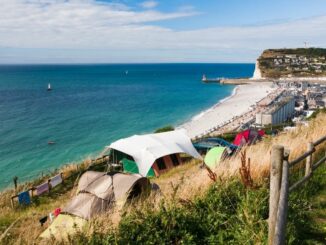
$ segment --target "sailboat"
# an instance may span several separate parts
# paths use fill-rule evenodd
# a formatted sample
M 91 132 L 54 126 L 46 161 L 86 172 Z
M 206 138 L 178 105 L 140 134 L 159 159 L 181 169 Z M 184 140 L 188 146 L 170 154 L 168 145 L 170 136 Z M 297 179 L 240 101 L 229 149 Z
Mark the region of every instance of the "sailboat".
M 52 90 L 51 85 L 52 84 L 48 83 L 48 87 L 47 90 L 50 91 Z

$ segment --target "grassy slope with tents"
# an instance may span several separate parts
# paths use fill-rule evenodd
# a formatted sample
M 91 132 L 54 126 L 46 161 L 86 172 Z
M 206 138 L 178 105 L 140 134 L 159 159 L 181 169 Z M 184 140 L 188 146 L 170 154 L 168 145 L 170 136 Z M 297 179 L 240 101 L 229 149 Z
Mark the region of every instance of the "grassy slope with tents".
M 253 186 L 246 186 L 238 175 L 241 164 L 241 160 L 239 156 L 227 160 L 214 170 L 219 180 L 213 182 L 207 175 L 207 171 L 200 167 L 200 162 L 191 159 L 189 164 L 180 166 L 152 181 L 158 184 L 161 189 L 161 194 L 153 193 L 148 199 L 136 201 L 124 209 L 105 214 L 93 220 L 85 227 L 85 231 L 70 238 L 70 242 L 84 244 L 125 244 L 136 243 L 141 244 L 184 243 L 188 244 L 207 243 L 267 243 L 268 191 L 269 152 L 273 144 L 282 144 L 291 150 L 290 158 L 294 158 L 306 150 L 306 142 L 317 139 L 326 133 L 326 114 L 320 113 L 310 123 L 308 127 L 303 126 L 294 131 L 283 133 L 275 137 L 267 137 L 261 143 L 245 148 L 247 156 L 251 158 L 251 176 L 254 182 Z M 7 191 L 0 196 L 0 237 L 12 223 L 11 228 L 0 243 L 9 244 L 21 244 L 39 242 L 36 237 L 45 229 L 39 225 L 39 218 L 47 214 L 55 208 L 64 206 L 75 193 L 75 184 L 79 174 L 89 168 L 90 161 L 85 161 L 77 170 L 75 166 L 68 166 L 62 170 L 66 179 L 65 185 L 60 186 L 49 194 L 39 198 L 29 207 L 17 207 L 14 211 L 10 207 L 10 196 L 15 192 Z M 292 244 L 309 242 L 317 244 L 325 242 L 325 210 L 326 168 L 321 166 L 307 186 L 291 194 L 288 224 L 288 242 Z M 95 165 L 91 167 L 103 171 L 102 165 Z M 322 144 L 317 151 L 325 150 L 326 146 Z M 301 169 L 293 175 L 304 174 Z M 45 178 L 37 180 L 34 184 L 41 183 Z M 20 186 L 20 191 L 25 187 Z

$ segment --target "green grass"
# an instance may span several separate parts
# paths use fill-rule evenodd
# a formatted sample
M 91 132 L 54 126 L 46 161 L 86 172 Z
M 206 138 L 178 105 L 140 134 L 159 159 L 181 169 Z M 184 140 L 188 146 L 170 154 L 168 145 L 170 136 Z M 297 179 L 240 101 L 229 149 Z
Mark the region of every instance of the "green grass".
M 255 189 L 246 189 L 238 179 L 234 178 L 226 182 L 220 182 L 213 184 L 205 194 L 192 200 L 185 200 L 174 198 L 170 201 L 161 201 L 159 208 L 155 208 L 150 202 L 136 205 L 132 211 L 124 214 L 118 227 L 105 234 L 96 231 L 96 226 L 92 235 L 79 234 L 72 238 L 75 243 L 86 244 L 266 244 L 268 235 L 268 188 L 267 184 Z M 325 244 L 325 209 L 326 191 L 325 167 L 320 167 L 306 186 L 290 194 L 290 202 L 288 215 L 287 244 Z
M 326 203 L 326 167 L 322 166 L 316 171 L 311 179 L 302 187 L 290 194 L 290 203 L 289 210 L 288 235 L 289 233 L 291 243 L 296 244 L 325 244 L 326 240 L 325 217 L 326 213 L 325 209 Z

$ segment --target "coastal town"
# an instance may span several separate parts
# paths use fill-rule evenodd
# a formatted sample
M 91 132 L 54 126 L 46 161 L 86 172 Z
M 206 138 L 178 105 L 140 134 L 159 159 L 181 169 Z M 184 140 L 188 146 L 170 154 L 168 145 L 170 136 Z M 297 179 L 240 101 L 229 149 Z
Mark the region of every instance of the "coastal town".
M 303 123 L 315 110 L 325 108 L 326 102 L 326 84 L 313 81 L 297 81 L 291 82 L 280 80 L 267 83 L 246 81 L 250 84 L 240 85 L 235 90 L 235 94 L 229 98 L 223 103 L 214 107 L 191 121 L 181 126 L 188 130 L 188 134 L 195 139 L 208 135 L 214 136 L 229 132 L 243 130 L 253 127 L 260 128 L 268 126 L 272 128 L 274 126 L 283 124 L 284 126 Z M 245 99 L 250 101 L 253 97 L 244 91 L 255 91 L 256 101 L 249 105 L 249 109 L 245 110 L 237 101 L 236 93 L 240 93 Z M 234 116 L 228 118 L 226 117 L 231 108 Z M 225 115 L 222 120 L 220 119 L 219 114 Z M 239 111 L 238 115 L 235 111 Z
M 287 49 L 265 50 L 257 60 L 254 73 L 252 78 L 228 79 L 225 78 L 214 81 L 226 85 L 230 84 L 237 85 L 233 94 L 220 105 L 218 104 L 212 108 L 193 118 L 193 120 L 181 126 L 187 130 L 189 136 L 196 139 L 208 135 L 217 136 L 228 132 L 241 130 L 252 128 L 275 127 L 276 125 L 291 126 L 302 123 L 316 110 L 325 108 L 326 102 L 326 77 L 324 73 L 326 69 L 325 61 L 326 57 L 325 49 L 311 48 Z M 223 120 L 219 115 L 223 114 Z M 237 99 L 242 97 L 241 102 Z M 228 114 L 232 111 L 232 115 Z
M 295 72 L 300 72 L 314 71 L 317 73 L 321 73 L 326 70 L 326 68 L 325 61 L 326 61 L 325 57 L 311 58 L 306 57 L 308 56 L 296 55 L 283 55 L 285 56 L 278 55 L 277 58 L 273 58 L 273 62 L 275 67 L 277 68 L 286 70 L 290 72 L 297 71 Z

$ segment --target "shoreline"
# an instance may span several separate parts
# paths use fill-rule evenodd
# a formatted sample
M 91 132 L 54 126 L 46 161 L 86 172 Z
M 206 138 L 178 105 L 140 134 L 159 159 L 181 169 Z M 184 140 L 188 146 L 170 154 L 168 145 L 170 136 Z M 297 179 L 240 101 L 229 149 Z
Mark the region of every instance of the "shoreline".
M 233 88 L 231 95 L 228 96 L 220 100 L 216 103 L 207 109 L 202 110 L 202 111 L 197 114 L 193 116 L 188 120 L 176 127 L 177 128 L 182 128 L 183 125 L 189 123 L 187 122 L 195 121 L 199 119 L 207 113 L 211 112 L 213 110 L 218 106 L 223 103 L 235 96 L 236 96 L 239 84 Z
M 231 95 L 219 101 L 211 107 L 192 117 L 191 120 L 187 121 L 181 125 L 178 126 L 177 129 L 185 129 L 189 137 L 193 139 L 215 132 L 219 130 L 230 122 L 236 118 L 238 119 L 243 117 L 242 124 L 245 119 L 246 114 L 250 114 L 250 116 L 253 116 L 255 106 L 257 102 L 261 100 L 267 96 L 272 92 L 277 89 L 272 87 L 273 83 L 269 82 L 262 82 L 260 83 L 252 82 L 245 84 L 237 85 L 234 89 Z

